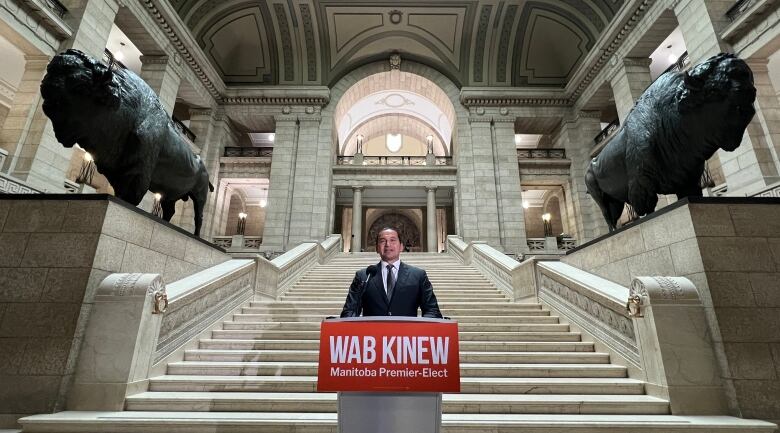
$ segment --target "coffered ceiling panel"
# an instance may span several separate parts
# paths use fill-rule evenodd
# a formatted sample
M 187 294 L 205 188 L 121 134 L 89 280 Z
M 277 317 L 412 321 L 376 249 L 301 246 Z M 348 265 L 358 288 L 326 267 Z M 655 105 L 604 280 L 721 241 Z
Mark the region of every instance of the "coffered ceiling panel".
M 571 78 L 601 34 L 623 5 L 624 0 L 430 0 L 424 1 L 348 0 L 169 0 L 229 83 L 333 84 L 351 70 L 369 62 L 389 58 L 391 53 L 399 53 L 402 58 L 423 63 L 436 69 L 460 86 L 482 86 L 563 87 Z

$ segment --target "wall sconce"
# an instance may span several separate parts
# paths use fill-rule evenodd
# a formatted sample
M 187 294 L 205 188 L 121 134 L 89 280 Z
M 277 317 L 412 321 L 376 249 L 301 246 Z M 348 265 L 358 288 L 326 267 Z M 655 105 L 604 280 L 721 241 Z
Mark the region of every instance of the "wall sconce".
M 428 154 L 432 154 L 433 152 L 433 137 L 432 135 L 428 135 L 426 136 L 427 152 Z
M 552 236 L 551 215 L 550 213 L 546 213 L 542 215 L 542 217 L 544 225 L 544 236 L 546 237 L 550 237 Z
M 246 222 L 247 214 L 241 211 L 238 215 L 237 234 L 240 235 L 244 235 Z
M 154 193 L 153 196 L 154 196 L 154 200 L 152 210 L 152 214 L 158 217 L 162 218 L 164 216 L 162 215 L 161 202 L 162 194 L 158 193 Z
M 522 201 L 522 206 L 524 209 L 528 209 L 530 206 L 528 202 L 526 201 Z
M 261 208 L 265 208 L 267 205 L 267 189 L 265 188 L 263 188 L 263 193 L 264 197 L 260 199 L 260 206 Z
M 359 133 L 356 137 L 357 151 L 356 153 L 362 154 L 363 152 L 363 144 L 364 136 L 360 134 Z
M 81 166 L 79 174 L 74 182 L 81 184 L 91 184 L 96 170 L 96 167 L 92 155 L 88 152 L 84 151 L 83 160 Z

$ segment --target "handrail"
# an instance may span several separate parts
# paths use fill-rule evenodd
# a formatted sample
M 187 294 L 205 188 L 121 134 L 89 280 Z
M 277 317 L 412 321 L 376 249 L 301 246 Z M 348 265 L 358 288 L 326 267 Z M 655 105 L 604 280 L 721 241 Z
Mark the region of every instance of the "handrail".
M 68 10 L 60 1 L 56 0 L 45 0 L 46 5 L 60 18 L 63 18 L 68 11 Z
M 182 121 L 175 117 L 176 116 L 171 115 L 171 119 L 175 128 L 193 143 L 195 144 L 196 136 Z
M 230 147 L 225 147 L 223 155 L 225 157 L 273 157 L 273 147 L 242 147 L 232 146 Z
M 376 166 L 425 166 L 429 165 L 426 156 L 362 156 L 362 163 L 355 163 L 355 156 L 337 156 L 336 165 L 353 165 Z M 435 156 L 433 161 L 435 166 L 449 166 L 453 165 L 451 156 Z
M 517 149 L 517 155 L 518 159 L 566 159 L 566 154 L 565 149 Z
M 594 147 L 597 146 L 606 139 L 617 131 L 620 127 L 620 123 L 619 119 L 616 119 L 611 122 L 604 128 L 602 130 L 594 139 Z

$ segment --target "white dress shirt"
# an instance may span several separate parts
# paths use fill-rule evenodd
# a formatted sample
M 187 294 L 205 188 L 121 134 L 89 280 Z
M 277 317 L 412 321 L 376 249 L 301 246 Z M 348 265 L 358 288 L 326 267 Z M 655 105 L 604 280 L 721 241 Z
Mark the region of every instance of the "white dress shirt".
M 400 266 L 400 258 L 394 262 L 390 263 L 383 261 L 381 261 L 382 278 L 382 282 L 387 295 L 387 271 L 388 273 L 387 265 L 390 264 L 394 267 L 392 268 L 393 274 L 393 280 L 396 284 L 398 280 L 398 274 Z

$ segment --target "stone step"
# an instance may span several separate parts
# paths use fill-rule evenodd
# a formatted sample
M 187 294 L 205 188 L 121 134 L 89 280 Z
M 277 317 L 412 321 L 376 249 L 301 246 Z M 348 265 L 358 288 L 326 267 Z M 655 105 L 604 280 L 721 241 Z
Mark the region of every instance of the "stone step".
M 442 401 L 442 413 L 530 413 L 605 414 L 667 414 L 669 410 L 668 401 L 645 395 L 576 395 L 470 394 L 444 394 Z M 297 412 L 335 412 L 337 408 L 337 397 L 335 393 L 303 393 L 199 392 L 145 392 L 131 396 L 126 399 L 126 410 L 153 411 L 157 410 L 174 411 L 227 411 L 231 412 L 252 411 Z
M 508 297 L 502 293 L 495 291 L 487 291 L 483 294 L 477 295 L 466 293 L 461 293 L 458 291 L 447 291 L 442 293 L 434 292 L 439 302 L 451 301 L 474 302 L 484 300 L 495 302 L 510 302 Z M 300 292 L 284 293 L 279 300 L 283 301 L 292 299 L 304 301 L 315 301 L 319 300 L 344 301 L 349 289 L 344 289 L 340 292 L 326 292 L 314 291 L 314 293 L 302 294 Z
M 440 302 L 440 306 L 444 304 L 451 309 L 457 309 L 461 308 L 472 309 L 477 308 L 486 310 L 499 309 L 503 311 L 509 309 L 517 311 L 532 310 L 544 310 L 540 304 L 524 304 L 508 302 L 497 302 L 493 301 L 479 302 L 477 305 L 474 298 L 469 301 L 451 301 L 444 303 Z M 250 301 L 250 307 L 265 307 L 270 305 L 278 307 L 293 308 L 301 309 L 311 307 L 335 307 L 341 309 L 345 299 L 329 301 L 301 301 L 297 302 L 283 301 L 266 302 L 254 301 Z
M 473 316 L 454 316 L 453 319 L 460 323 L 496 323 L 500 322 L 517 323 L 559 323 L 559 316 L 523 315 L 512 315 L 482 316 L 477 315 Z M 284 322 L 321 322 L 326 315 L 321 314 L 235 314 L 232 321 L 239 322 L 261 322 L 265 321 Z
M 195 416 L 190 412 L 155 411 L 119 412 L 89 412 L 68 411 L 52 414 L 37 415 L 21 420 L 25 433 L 169 433 L 173 432 L 208 433 L 338 433 L 337 413 L 235 412 L 201 412 Z M 507 433 L 511 432 L 536 433 L 774 433 L 776 426 L 767 422 L 722 416 L 624 415 L 538 414 L 446 414 L 442 415 L 442 433 Z
M 518 332 L 564 332 L 569 331 L 569 324 L 549 324 L 529 323 L 525 324 L 509 323 L 462 323 L 457 326 L 460 331 L 489 332 L 495 331 Z M 312 330 L 319 331 L 321 323 L 315 322 L 255 322 L 233 321 L 225 321 L 223 324 L 223 330 L 269 330 L 273 329 L 280 330 Z
M 609 364 L 501 364 L 479 363 L 465 363 L 460 366 L 461 377 L 553 377 L 562 378 L 566 377 L 579 378 L 626 378 L 626 367 Z M 235 362 L 179 361 L 168 364 L 167 374 L 172 375 L 240 376 L 310 376 L 317 375 L 317 362 L 296 362 L 292 361 L 284 362 Z
M 481 341 L 459 341 L 459 350 L 484 351 L 530 352 L 536 351 L 547 352 L 591 352 L 595 351 L 593 343 L 576 341 L 570 342 L 517 342 L 495 341 L 491 342 Z M 296 350 L 319 350 L 319 340 L 289 340 L 215 339 L 201 339 L 199 343 L 199 349 L 226 350 L 281 350 L 285 349 Z
M 461 331 L 459 334 L 460 341 L 577 341 L 581 341 L 581 335 L 576 332 L 492 332 L 488 333 L 482 332 Z M 297 330 L 212 330 L 212 338 L 219 339 L 229 338 L 244 339 L 304 339 L 319 340 L 319 331 Z
M 268 304 L 263 307 L 246 307 L 242 308 L 242 314 L 319 314 L 323 317 L 330 316 L 338 316 L 342 310 L 343 301 L 341 305 L 325 307 L 306 307 L 298 308 L 286 306 L 280 306 L 276 304 Z M 451 318 L 461 317 L 465 317 L 473 315 L 482 316 L 492 315 L 495 316 L 512 314 L 526 316 L 549 316 L 550 311 L 541 309 L 531 310 L 523 308 L 514 310 L 510 309 L 476 308 L 447 308 L 446 312 Z
M 461 378 L 461 393 L 535 394 L 585 394 L 640 395 L 644 393 L 644 382 L 626 378 L 529 378 L 482 377 L 478 378 Z M 189 376 L 167 375 L 151 378 L 149 391 L 178 392 L 316 392 L 317 376 Z
M 537 363 L 552 364 L 570 363 L 575 364 L 608 364 L 610 359 L 608 353 L 587 352 L 513 352 L 495 351 L 491 352 L 460 351 L 460 363 L 498 363 L 531 364 Z M 234 350 L 193 349 L 185 351 L 184 361 L 201 361 L 218 362 L 222 361 L 235 362 L 297 361 L 312 362 L 317 362 L 319 358 L 319 352 L 315 350 L 295 350 L 291 349 L 279 350 Z
M 316 294 L 345 295 L 349 288 L 349 284 L 332 284 L 328 286 L 319 284 L 306 285 L 296 284 L 295 286 L 284 293 L 287 294 Z M 434 290 L 437 295 L 442 294 L 456 294 L 469 295 L 478 297 L 486 294 L 495 293 L 501 293 L 494 287 L 487 286 L 477 287 L 468 286 L 460 287 L 454 287 L 446 286 L 442 288 L 435 286 Z

